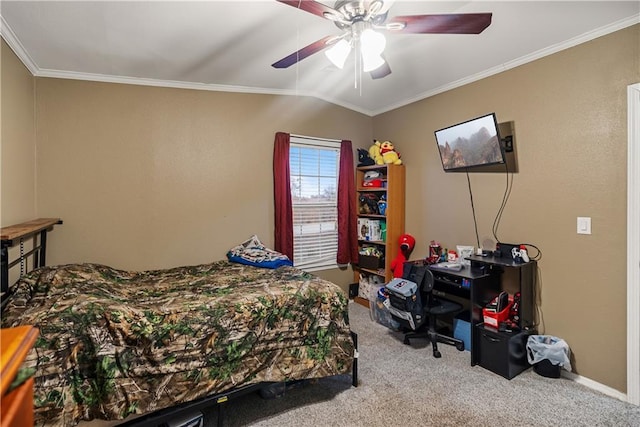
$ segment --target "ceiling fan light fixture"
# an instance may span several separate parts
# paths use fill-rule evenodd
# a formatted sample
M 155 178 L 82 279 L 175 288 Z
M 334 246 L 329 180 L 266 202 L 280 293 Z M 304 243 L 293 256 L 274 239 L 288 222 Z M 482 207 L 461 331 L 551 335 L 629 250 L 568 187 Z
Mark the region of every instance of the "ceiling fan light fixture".
M 362 56 L 363 63 L 362 70 L 365 72 L 369 72 L 374 70 L 385 64 L 385 61 L 379 54 L 367 55 L 363 51 Z
M 360 35 L 360 43 L 363 55 L 380 55 L 384 50 L 386 46 L 386 40 L 383 34 L 375 31 L 370 28 L 366 28 Z
M 351 44 L 344 39 L 342 39 L 329 49 L 325 51 L 325 54 L 330 61 L 337 67 L 340 69 L 342 69 L 351 50 Z
M 368 72 L 375 70 L 384 64 L 385 60 L 381 57 L 386 45 L 386 40 L 384 35 L 375 31 L 370 28 L 365 28 L 360 36 L 360 47 L 363 64 L 363 71 Z

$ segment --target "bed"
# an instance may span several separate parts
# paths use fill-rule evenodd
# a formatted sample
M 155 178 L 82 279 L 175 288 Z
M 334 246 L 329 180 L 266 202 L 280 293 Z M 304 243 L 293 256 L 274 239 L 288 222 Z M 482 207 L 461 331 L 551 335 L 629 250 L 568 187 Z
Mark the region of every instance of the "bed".
M 347 299 L 337 285 L 290 266 L 268 269 L 222 260 L 206 264 L 138 272 L 125 271 L 98 264 L 72 264 L 48 267 L 39 266 L 21 277 L 15 284 L 2 315 L 2 328 L 34 324 L 41 334 L 22 368 L 35 370 L 34 404 L 36 425 L 68 426 L 91 419 L 122 420 L 133 414 L 148 414 L 136 420 L 153 422 L 153 414 L 162 413 L 167 408 L 180 408 L 191 403 L 222 403 L 232 395 L 269 384 L 349 374 L 356 386 L 356 336 L 349 329 Z

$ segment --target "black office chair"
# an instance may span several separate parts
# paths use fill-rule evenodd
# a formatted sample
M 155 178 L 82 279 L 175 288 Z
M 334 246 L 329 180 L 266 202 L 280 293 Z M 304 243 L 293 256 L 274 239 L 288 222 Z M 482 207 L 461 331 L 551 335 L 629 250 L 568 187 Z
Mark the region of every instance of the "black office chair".
M 406 308 L 406 300 L 400 296 L 390 293 L 391 315 L 410 329 L 404 336 L 403 344 L 410 345 L 410 340 L 416 338 L 427 338 L 432 344 L 434 358 L 440 358 L 441 354 L 437 347 L 438 342 L 454 346 L 460 351 L 464 351 L 464 344 L 462 340 L 438 333 L 436 327 L 438 317 L 455 313 L 463 309 L 462 305 L 446 299 L 438 298 L 433 294 L 434 280 L 433 273 L 425 266 L 417 266 L 406 262 L 403 277 L 418 284 L 419 302 L 422 306 L 419 312 L 407 313 Z

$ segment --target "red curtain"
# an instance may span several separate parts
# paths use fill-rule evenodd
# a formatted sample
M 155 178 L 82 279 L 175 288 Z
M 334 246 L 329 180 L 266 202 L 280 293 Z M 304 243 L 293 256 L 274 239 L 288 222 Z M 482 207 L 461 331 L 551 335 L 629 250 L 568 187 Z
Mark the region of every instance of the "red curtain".
M 357 212 L 356 210 L 354 164 L 352 146 L 352 142 L 344 139 L 341 143 L 339 172 L 338 185 L 338 198 L 337 202 L 338 220 L 338 246 L 336 262 L 339 264 L 357 264 L 358 260 L 357 229 Z
M 273 162 L 274 182 L 275 244 L 273 249 L 287 256 L 293 261 L 293 219 L 290 183 L 289 149 L 290 145 L 290 136 L 288 133 L 278 132 L 275 137 Z

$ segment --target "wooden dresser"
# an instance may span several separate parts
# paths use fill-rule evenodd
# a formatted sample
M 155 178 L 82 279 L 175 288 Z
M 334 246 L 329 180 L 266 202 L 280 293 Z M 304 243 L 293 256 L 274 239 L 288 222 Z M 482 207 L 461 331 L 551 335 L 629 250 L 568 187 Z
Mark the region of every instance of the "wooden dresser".
M 20 326 L 20 327 L 0 329 L 0 394 L 1 398 L 0 407 L 0 427 L 33 427 L 33 377 L 11 391 L 7 392 L 15 377 L 22 363 L 33 346 L 39 333 L 38 329 L 32 326 Z

